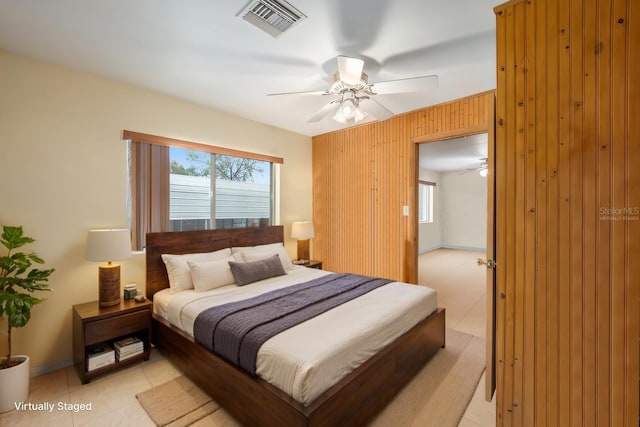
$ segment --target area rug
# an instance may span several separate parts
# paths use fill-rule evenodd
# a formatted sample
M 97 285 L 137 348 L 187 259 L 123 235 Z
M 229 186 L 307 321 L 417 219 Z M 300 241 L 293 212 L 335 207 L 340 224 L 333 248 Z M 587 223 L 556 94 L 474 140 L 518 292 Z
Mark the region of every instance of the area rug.
M 184 376 L 180 376 L 144 392 L 137 394 L 136 397 L 149 416 L 157 426 L 181 427 L 191 425 L 221 408 L 209 396 Z
M 371 423 L 372 427 L 402 426 L 429 427 L 454 427 L 458 425 L 484 371 L 485 343 L 484 339 L 450 329 L 446 330 L 446 347 L 440 350 L 419 373 Z M 137 395 L 138 400 L 153 421 L 159 426 L 229 427 L 240 425 L 202 391 L 185 377 L 181 376 Z
M 374 420 L 371 426 L 376 427 L 406 426 L 421 427 L 457 427 L 476 389 L 485 368 L 485 339 L 447 328 L 446 333 L 446 347 L 438 352 L 417 375 Z

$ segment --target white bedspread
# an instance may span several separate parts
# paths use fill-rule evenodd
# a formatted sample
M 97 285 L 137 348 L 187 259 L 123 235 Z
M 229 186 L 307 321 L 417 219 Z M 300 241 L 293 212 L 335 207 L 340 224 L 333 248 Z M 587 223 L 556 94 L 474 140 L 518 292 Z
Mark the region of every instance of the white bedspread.
M 393 282 L 346 303 L 281 333 L 270 339 L 259 349 L 257 360 L 257 374 L 306 406 L 327 389 L 435 310 L 438 304 L 435 291 L 426 287 Z M 166 289 L 154 295 L 154 311 L 167 319 L 170 323 L 193 335 L 193 324 L 198 314 L 206 308 L 255 296 L 276 289 L 307 281 L 328 273 L 321 270 L 298 267 L 286 275 L 265 280 L 241 287 L 233 285 L 206 292 L 183 291 L 172 295 Z

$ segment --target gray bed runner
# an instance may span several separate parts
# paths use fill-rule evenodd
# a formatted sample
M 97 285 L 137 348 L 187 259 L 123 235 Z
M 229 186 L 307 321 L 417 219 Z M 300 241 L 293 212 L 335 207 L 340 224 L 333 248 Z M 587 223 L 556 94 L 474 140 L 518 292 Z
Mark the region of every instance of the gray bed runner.
M 194 336 L 196 341 L 255 376 L 257 354 L 259 349 L 265 341 L 281 332 L 346 302 L 391 282 L 390 280 L 350 274 L 331 274 L 304 283 L 273 291 L 251 298 L 206 309 L 197 316 L 194 325 Z

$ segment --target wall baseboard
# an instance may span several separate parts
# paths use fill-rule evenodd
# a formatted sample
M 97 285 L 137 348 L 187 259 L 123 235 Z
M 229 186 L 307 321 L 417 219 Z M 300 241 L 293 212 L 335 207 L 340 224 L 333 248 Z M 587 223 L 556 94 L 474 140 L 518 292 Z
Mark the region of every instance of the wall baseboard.
M 466 246 L 450 245 L 441 245 L 442 248 L 449 249 L 455 249 L 460 250 L 473 251 L 486 252 L 486 247 L 470 247 Z
M 439 245 L 435 245 L 424 249 L 419 250 L 418 254 L 422 254 L 430 252 L 441 248 L 443 246 Z
M 63 359 L 65 360 L 58 361 L 50 364 L 42 365 L 34 367 L 30 370 L 30 377 L 34 377 L 38 376 L 71 366 L 73 366 L 73 359 Z
M 418 253 L 419 255 L 433 251 L 439 249 L 452 249 L 470 251 L 482 252 L 486 252 L 486 248 L 473 247 L 453 245 L 436 245 L 438 246 L 434 246 L 424 249 L 420 250 Z

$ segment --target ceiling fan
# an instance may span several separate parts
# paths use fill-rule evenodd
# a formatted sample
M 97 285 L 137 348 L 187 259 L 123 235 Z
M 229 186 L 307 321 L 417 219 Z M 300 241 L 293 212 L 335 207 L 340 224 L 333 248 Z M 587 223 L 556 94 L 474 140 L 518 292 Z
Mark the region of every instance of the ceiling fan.
M 460 175 L 466 174 L 471 172 L 478 171 L 479 173 L 482 177 L 486 177 L 488 173 L 488 158 L 480 158 L 480 166 L 476 168 L 472 168 L 464 170 L 458 173 Z
M 437 85 L 437 75 L 432 75 L 374 83 L 369 83 L 367 74 L 363 72 L 364 68 L 364 60 L 345 56 L 337 56 L 338 71 L 332 77 L 330 87 L 324 91 L 293 92 L 269 94 L 268 96 L 291 95 L 336 95 L 333 99 L 326 104 L 310 118 L 307 122 L 317 122 L 325 117 L 333 114 L 333 119 L 344 124 L 354 124 L 364 119 L 370 114 L 378 120 L 386 120 L 395 114 L 373 98 L 375 95 L 416 92 L 424 89 L 420 87 L 426 83 L 432 87 Z

